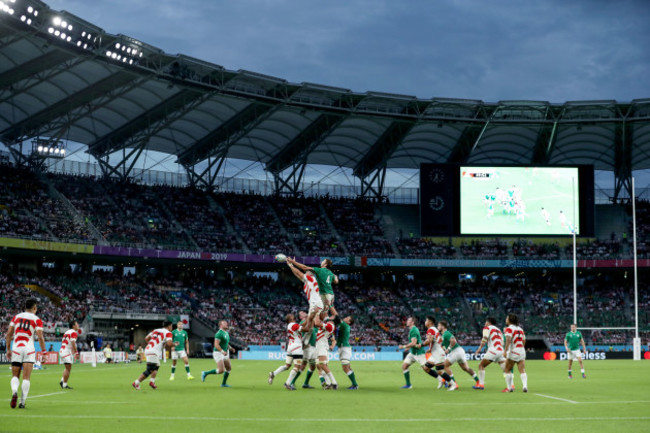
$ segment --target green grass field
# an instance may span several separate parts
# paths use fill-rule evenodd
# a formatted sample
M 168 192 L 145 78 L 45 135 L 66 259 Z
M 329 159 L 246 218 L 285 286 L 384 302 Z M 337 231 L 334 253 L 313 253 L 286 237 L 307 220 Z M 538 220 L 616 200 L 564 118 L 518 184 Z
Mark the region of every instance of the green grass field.
M 503 394 L 504 380 L 499 368 L 491 365 L 487 370 L 485 391 L 473 391 L 471 378 L 457 368 L 453 370 L 461 387 L 458 391 L 435 390 L 433 379 L 412 366 L 413 390 L 402 390 L 403 380 L 399 362 L 357 362 L 353 364 L 361 388 L 357 391 L 325 391 L 320 388 L 290 392 L 282 387 L 286 371 L 270 387 L 266 382 L 268 371 L 278 366 L 278 362 L 233 360 L 233 370 L 229 380 L 232 388 L 220 388 L 221 376 L 209 376 L 204 384 L 200 380 L 201 370 L 214 368 L 213 360 L 192 360 L 190 365 L 196 380 L 187 382 L 183 368 L 178 369 L 175 381 L 169 382 L 170 363 L 163 364 L 157 382 L 160 388 L 154 391 L 144 384 L 141 391 L 132 390 L 131 383 L 143 369 L 143 364 L 98 365 L 95 369 L 87 365 L 75 365 L 70 382 L 74 390 L 64 391 L 58 386 L 62 367 L 50 366 L 45 370 L 34 372 L 27 409 L 10 409 L 9 369 L 4 365 L 0 374 L 1 389 L 6 397 L 0 407 L 0 432 L 13 432 L 174 431 L 230 431 L 285 432 L 294 430 L 383 432 L 443 430 L 457 432 L 544 432 L 548 431 L 587 432 L 650 432 L 650 361 L 586 361 L 588 378 L 568 380 L 565 362 L 528 361 L 529 393 L 523 394 L 517 372 L 515 375 L 516 393 Z M 340 385 L 350 386 L 337 361 L 330 364 Z M 312 377 L 312 385 L 318 385 L 317 377 Z
M 498 175 L 487 179 L 478 179 L 461 176 L 461 234 L 501 234 L 506 233 L 551 235 L 556 234 L 568 235 L 569 231 L 566 227 L 562 227 L 559 220 L 560 211 L 565 212 L 567 224 L 573 221 L 573 206 L 572 177 L 576 170 L 567 168 L 541 168 L 535 171 L 521 167 L 503 167 L 498 170 Z M 501 205 L 497 204 L 491 217 L 487 217 L 487 208 L 484 201 L 485 194 L 495 192 L 497 187 L 506 190 L 515 184 L 522 190 L 522 199 L 526 205 L 526 214 L 523 222 L 517 221 L 514 212 L 510 214 L 504 213 Z M 551 225 L 547 225 L 541 211 L 542 206 L 549 212 Z M 557 176 L 553 176 L 554 171 Z

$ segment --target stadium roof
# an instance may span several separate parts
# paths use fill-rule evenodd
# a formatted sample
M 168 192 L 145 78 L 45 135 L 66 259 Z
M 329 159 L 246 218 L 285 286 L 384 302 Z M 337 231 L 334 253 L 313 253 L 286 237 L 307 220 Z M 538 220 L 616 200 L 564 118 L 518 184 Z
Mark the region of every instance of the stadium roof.
M 128 36 L 111 34 L 65 11 L 54 11 L 38 0 L 3 0 L 6 8 L 0 8 L 0 140 L 9 146 L 40 136 L 83 143 L 100 162 L 116 152 L 124 152 L 123 163 L 148 149 L 174 155 L 190 172 L 200 163 L 209 165 L 204 172 L 194 171 L 195 180 L 217 170 L 226 157 L 260 162 L 280 178 L 299 174 L 306 164 L 320 164 L 351 168 L 356 176 L 365 180 L 385 168 L 418 168 L 422 162 L 458 162 L 476 164 L 592 164 L 598 170 L 614 171 L 619 178 L 629 178 L 632 170 L 650 168 L 650 98 L 621 103 L 612 100 L 553 103 L 542 101 L 501 101 L 496 103 L 443 98 L 421 99 L 411 96 L 370 92 L 364 93 L 312 83 L 290 83 L 283 79 L 243 70 L 234 71 L 183 55 L 172 55 Z

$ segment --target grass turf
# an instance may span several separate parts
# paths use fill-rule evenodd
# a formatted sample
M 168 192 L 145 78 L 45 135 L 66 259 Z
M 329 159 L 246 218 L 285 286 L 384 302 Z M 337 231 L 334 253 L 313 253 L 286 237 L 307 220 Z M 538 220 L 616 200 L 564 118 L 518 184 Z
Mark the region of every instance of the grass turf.
M 527 363 L 530 393 L 522 394 L 519 376 L 515 371 L 516 393 L 500 393 L 505 383 L 499 367 L 492 365 L 486 370 L 486 391 L 474 391 L 471 377 L 456 367 L 454 373 L 461 387 L 458 391 L 436 390 L 434 380 L 415 367 L 411 367 L 412 390 L 399 389 L 404 383 L 398 362 L 353 362 L 360 389 L 356 391 L 345 390 L 350 384 L 337 362 L 332 362 L 333 371 L 342 389 L 323 392 L 315 374 L 311 382 L 317 389 L 290 392 L 281 387 L 288 373 L 282 373 L 271 387 L 266 382 L 268 372 L 281 364 L 269 361 L 233 361 L 233 370 L 229 379 L 232 388 L 221 388 L 221 376 L 210 375 L 203 384 L 200 379 L 201 370 L 213 369 L 214 361 L 193 359 L 190 364 L 195 381 L 186 380 L 183 366 L 177 368 L 175 381 L 169 382 L 170 363 L 162 364 L 157 383 L 160 389 L 153 391 L 145 381 L 141 391 L 132 390 L 131 383 L 144 368 L 144 364 L 99 365 L 94 369 L 88 365 L 74 365 L 70 382 L 74 390 L 62 391 L 58 385 L 62 367 L 50 366 L 45 370 L 34 372 L 26 410 L 10 409 L 10 373 L 6 365 L 1 367 L 0 380 L 5 398 L 0 408 L 0 432 L 176 431 L 209 431 L 217 429 L 232 431 L 282 432 L 314 428 L 318 431 L 392 432 L 397 431 L 428 431 L 439 428 L 456 432 L 473 431 L 491 432 L 515 431 L 519 432 L 564 430 L 572 432 L 650 431 L 650 361 L 586 361 L 588 379 L 582 380 L 579 369 L 574 369 L 574 380 L 567 379 L 566 362 L 531 361 Z M 472 368 L 477 368 L 477 362 L 469 362 Z M 303 374 L 296 383 L 302 385 Z

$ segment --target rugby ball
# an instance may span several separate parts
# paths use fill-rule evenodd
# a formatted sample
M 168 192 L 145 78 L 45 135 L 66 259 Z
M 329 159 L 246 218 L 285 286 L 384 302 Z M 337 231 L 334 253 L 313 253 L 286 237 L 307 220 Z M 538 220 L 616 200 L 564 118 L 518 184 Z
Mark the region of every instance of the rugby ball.
M 282 263 L 286 262 L 287 256 L 281 253 L 276 255 L 275 256 L 274 258 L 276 262 Z

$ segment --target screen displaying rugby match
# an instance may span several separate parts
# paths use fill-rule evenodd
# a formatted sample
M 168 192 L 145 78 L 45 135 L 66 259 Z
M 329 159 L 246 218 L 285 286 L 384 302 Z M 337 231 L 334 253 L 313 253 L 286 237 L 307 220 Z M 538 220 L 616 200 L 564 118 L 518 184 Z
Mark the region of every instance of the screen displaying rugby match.
M 504 234 L 509 235 L 569 235 L 575 230 L 580 235 L 579 194 L 578 167 L 492 167 L 460 166 L 460 233 L 464 235 Z

